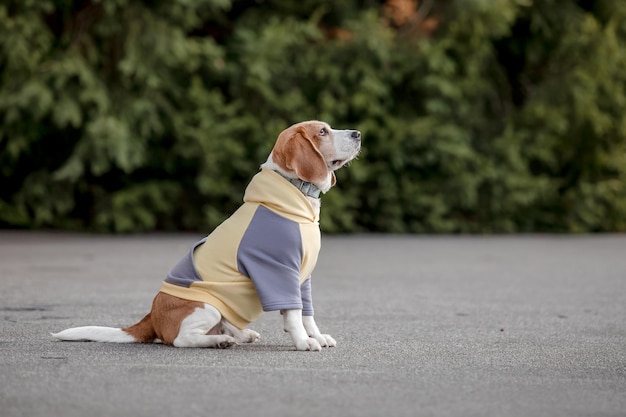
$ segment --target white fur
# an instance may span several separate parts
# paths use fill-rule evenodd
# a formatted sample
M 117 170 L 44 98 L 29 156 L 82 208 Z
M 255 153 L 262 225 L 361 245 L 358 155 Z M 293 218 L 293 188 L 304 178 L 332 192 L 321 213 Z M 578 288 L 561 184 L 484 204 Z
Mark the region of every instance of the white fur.
M 221 323 L 222 323 L 223 332 L 230 335 L 235 338 L 237 343 L 253 343 L 260 339 L 260 334 L 254 330 L 248 329 L 243 329 L 241 330 L 227 321 L 228 320 L 223 319 Z
M 225 334 L 209 335 L 209 331 L 219 324 L 222 318 L 218 310 L 212 306 L 205 304 L 203 308 L 197 308 L 181 322 L 179 333 L 172 345 L 178 347 L 202 347 L 225 348 L 229 347 L 237 343 L 234 337 Z
M 303 325 L 308 335 L 318 341 L 322 347 L 336 347 L 336 341 L 330 335 L 326 334 L 321 334 L 315 321 L 313 316 L 303 316 L 302 319 Z
M 216 308 L 208 304 L 204 304 L 204 308 L 197 308 L 188 316 L 182 321 L 178 335 L 172 344 L 177 347 L 227 348 L 240 343 L 250 343 L 254 342 L 260 338 L 259 333 L 249 329 L 240 330 L 236 327 L 224 319 Z M 219 334 L 207 334 L 217 326 Z
M 360 149 L 360 141 L 356 142 L 352 136 L 353 130 L 337 130 L 331 129 L 334 145 L 336 152 L 336 159 L 343 161 L 339 166 L 333 166 L 329 165 L 329 169 L 336 170 L 348 162 L 356 157 Z
M 133 337 L 119 328 L 104 327 L 98 326 L 84 326 L 82 327 L 70 328 L 57 333 L 52 333 L 52 336 L 58 339 L 66 341 L 91 341 L 100 342 L 123 343 L 135 343 L 136 341 Z
M 309 337 L 303 323 L 302 309 L 290 309 L 288 310 L 281 310 L 281 314 L 283 315 L 284 323 L 284 331 L 289 333 L 296 348 L 296 350 L 303 351 L 320 351 L 322 346 L 316 338 Z

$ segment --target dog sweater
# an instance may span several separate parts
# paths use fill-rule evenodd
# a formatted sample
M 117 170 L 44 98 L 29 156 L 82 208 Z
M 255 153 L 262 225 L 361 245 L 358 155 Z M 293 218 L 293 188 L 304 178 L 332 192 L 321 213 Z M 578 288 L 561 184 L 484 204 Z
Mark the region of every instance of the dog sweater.
M 160 291 L 180 298 L 207 303 L 217 308 L 225 319 L 241 329 L 257 319 L 263 311 L 272 311 L 284 309 L 302 309 L 302 315 L 313 315 L 310 277 L 316 263 L 320 247 L 319 221 L 310 203 L 302 193 L 278 173 L 264 168 L 252 178 L 244 194 L 244 204 L 231 216 L 206 237 L 195 244 L 187 254 L 168 274 Z

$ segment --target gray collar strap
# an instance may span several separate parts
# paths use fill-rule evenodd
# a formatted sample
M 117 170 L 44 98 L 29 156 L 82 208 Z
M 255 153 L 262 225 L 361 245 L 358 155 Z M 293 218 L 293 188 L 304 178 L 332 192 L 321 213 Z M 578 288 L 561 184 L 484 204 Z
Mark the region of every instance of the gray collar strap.
M 298 179 L 289 178 L 277 171 L 276 172 L 292 184 L 306 196 L 316 198 L 320 198 L 321 190 L 311 183 Z

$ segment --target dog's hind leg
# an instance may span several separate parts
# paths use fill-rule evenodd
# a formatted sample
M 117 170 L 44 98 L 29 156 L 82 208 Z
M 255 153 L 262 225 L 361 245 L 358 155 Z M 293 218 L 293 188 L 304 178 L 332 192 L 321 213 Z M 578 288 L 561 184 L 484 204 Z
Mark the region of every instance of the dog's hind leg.
M 218 310 L 207 304 L 197 308 L 181 322 L 179 331 L 177 337 L 173 340 L 173 345 L 177 347 L 196 347 L 219 348 L 227 348 L 237 344 L 236 339 L 228 334 L 223 334 L 215 333 L 220 327 L 222 319 L 221 315 Z
M 223 333 L 230 335 L 234 337 L 237 343 L 251 343 L 255 342 L 260 339 L 260 334 L 254 330 L 248 329 L 239 329 L 235 326 L 226 320 L 222 320 Z

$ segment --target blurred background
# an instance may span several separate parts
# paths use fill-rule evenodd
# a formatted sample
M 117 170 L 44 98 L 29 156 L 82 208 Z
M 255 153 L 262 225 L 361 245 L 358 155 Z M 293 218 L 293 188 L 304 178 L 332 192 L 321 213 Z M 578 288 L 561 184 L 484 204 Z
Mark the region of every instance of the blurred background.
M 336 128 L 357 128 L 363 132 L 364 148 L 358 160 L 338 172 L 338 186 L 324 196 L 321 223 L 324 233 L 380 232 L 415 233 L 626 232 L 626 2 L 619 0 L 340 0 L 151 0 L 4 0 L 0 6 L 0 228 L 45 229 L 124 233 L 154 231 L 208 232 L 240 205 L 246 184 L 265 160 L 279 132 L 297 121 L 320 118 Z

